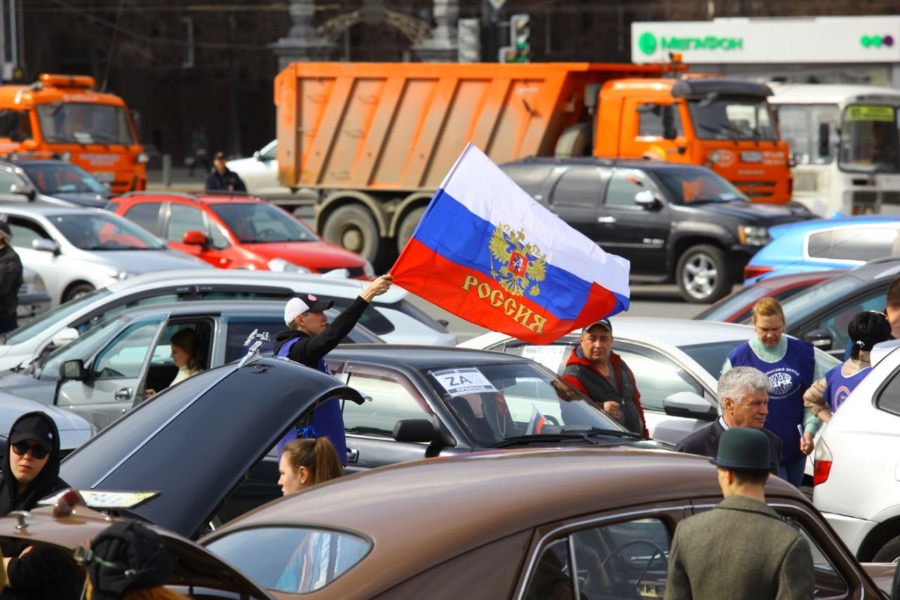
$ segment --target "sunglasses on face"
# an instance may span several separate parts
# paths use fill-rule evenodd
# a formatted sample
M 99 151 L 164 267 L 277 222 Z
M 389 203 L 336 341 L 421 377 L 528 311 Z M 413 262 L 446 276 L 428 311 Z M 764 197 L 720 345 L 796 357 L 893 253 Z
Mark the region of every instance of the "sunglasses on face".
M 32 455 L 35 459 L 43 459 L 48 455 L 49 451 L 40 446 L 36 445 L 33 446 L 24 441 L 12 444 L 13 451 L 20 456 L 24 456 L 29 451 L 31 451 Z

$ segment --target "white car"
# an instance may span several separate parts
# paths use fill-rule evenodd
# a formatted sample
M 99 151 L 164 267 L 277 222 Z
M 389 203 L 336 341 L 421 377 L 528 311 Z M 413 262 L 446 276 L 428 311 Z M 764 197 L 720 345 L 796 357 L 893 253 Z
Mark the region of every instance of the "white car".
M 900 339 L 877 345 L 872 353 L 873 370 L 847 398 L 820 432 L 814 453 L 815 460 L 813 502 L 849 548 L 861 561 L 894 562 L 900 558 Z
M 212 266 L 204 261 L 171 249 L 162 241 L 128 219 L 101 209 L 39 205 L 19 206 L 1 205 L 0 218 L 5 218 L 13 235 L 12 244 L 24 265 L 36 271 L 41 277 L 51 298 L 52 306 L 57 306 L 104 286 L 140 274 L 155 271 L 190 268 L 212 270 Z
M 23 265 L 23 282 L 18 292 L 17 318 L 20 325 L 21 324 L 28 322 L 35 317 L 45 312 L 50 308 L 51 300 L 43 280 L 35 271 Z
M 56 424 L 60 435 L 60 449 L 63 456 L 67 455 L 93 436 L 95 432 L 94 427 L 86 420 L 72 411 L 54 406 L 49 406 L 35 400 L 0 391 L 0 447 L 5 447 L 6 438 L 15 421 L 20 417 L 30 412 L 41 411 L 50 416 Z
M 336 310 L 342 310 L 354 300 L 367 282 L 342 278 L 329 274 L 323 275 L 234 270 L 204 269 L 152 273 L 120 281 L 62 305 L 40 316 L 29 324 L 0 337 L 0 369 L 14 368 L 70 341 L 97 323 L 136 305 L 185 300 L 224 299 L 251 299 L 284 300 L 298 293 L 308 293 L 334 300 Z M 447 331 L 445 325 L 436 321 L 412 304 L 408 292 L 393 285 L 388 292 L 375 298 L 360 320 L 360 324 L 383 338 L 386 342 L 434 345 L 454 345 L 458 341 L 456 335 Z
M 246 186 L 248 193 L 270 199 L 275 198 L 280 200 L 291 199 L 296 200 L 297 204 L 311 204 L 315 199 L 315 195 L 308 192 L 283 186 L 278 179 L 278 165 L 276 157 L 277 145 L 277 140 L 273 140 L 251 156 L 227 161 L 226 167 L 240 176 Z
M 655 439 L 674 444 L 695 430 L 701 428 L 719 416 L 716 395 L 717 380 L 729 352 L 755 334 L 750 326 L 708 321 L 641 317 L 614 317 L 611 321 L 613 328 L 613 347 L 634 373 L 649 433 Z M 501 351 L 523 355 L 538 361 L 557 373 L 562 373 L 573 348 L 579 344 L 580 329 L 548 345 L 534 345 L 519 341 L 507 335 L 491 332 L 464 342 L 460 346 Z M 839 363 L 836 359 L 817 349 L 816 360 L 826 369 Z

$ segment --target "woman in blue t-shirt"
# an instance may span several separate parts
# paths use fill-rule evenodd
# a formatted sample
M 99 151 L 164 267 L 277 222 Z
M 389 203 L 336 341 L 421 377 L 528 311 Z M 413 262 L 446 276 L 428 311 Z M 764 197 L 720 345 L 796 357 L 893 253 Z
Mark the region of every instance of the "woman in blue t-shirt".
M 798 487 L 802 481 L 806 457 L 813 449 L 813 437 L 820 423 L 814 415 L 804 409 L 803 394 L 815 380 L 824 375 L 816 372 L 817 368 L 813 346 L 808 342 L 783 336 L 786 323 L 780 302 L 772 298 L 764 298 L 757 302 L 752 311 L 752 321 L 756 335 L 730 353 L 722 372 L 737 366 L 749 366 L 760 370 L 768 376 L 770 383 L 768 413 L 764 427 L 778 435 L 782 442 L 782 456 L 778 475 Z
M 854 316 L 848 327 L 848 334 L 851 342 L 850 359 L 828 371 L 824 377 L 816 380 L 803 396 L 805 407 L 822 421 L 829 422 L 832 415 L 849 395 L 868 374 L 871 370 L 870 353 L 874 345 L 892 338 L 892 328 L 883 312 L 865 311 Z

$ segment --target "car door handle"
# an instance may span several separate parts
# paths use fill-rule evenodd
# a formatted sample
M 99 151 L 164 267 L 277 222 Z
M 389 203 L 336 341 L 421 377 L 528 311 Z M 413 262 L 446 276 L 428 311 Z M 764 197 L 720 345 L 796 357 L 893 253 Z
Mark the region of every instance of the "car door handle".
M 121 388 L 116 391 L 114 396 L 115 400 L 119 401 L 123 401 L 131 399 L 133 392 L 133 388 L 129 387 Z
M 597 218 L 597 222 L 600 223 L 605 223 L 612 224 L 616 223 L 616 218 L 612 216 L 603 216 Z
M 359 450 L 352 448 L 346 448 L 347 464 L 354 464 L 358 463 L 359 459 Z

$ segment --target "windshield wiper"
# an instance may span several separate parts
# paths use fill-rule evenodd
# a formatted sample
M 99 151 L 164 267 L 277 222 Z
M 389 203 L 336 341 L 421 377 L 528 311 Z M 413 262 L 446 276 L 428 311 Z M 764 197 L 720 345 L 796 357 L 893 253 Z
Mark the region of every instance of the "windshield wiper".
M 582 442 L 586 444 L 596 445 L 602 443 L 602 438 L 624 438 L 636 440 L 643 440 L 641 435 L 629 431 L 598 429 L 600 428 L 592 428 L 588 430 L 579 430 L 562 432 L 550 434 L 514 436 L 505 439 L 490 446 L 492 448 L 503 448 L 522 445 L 539 444 L 545 444 L 549 442 Z

